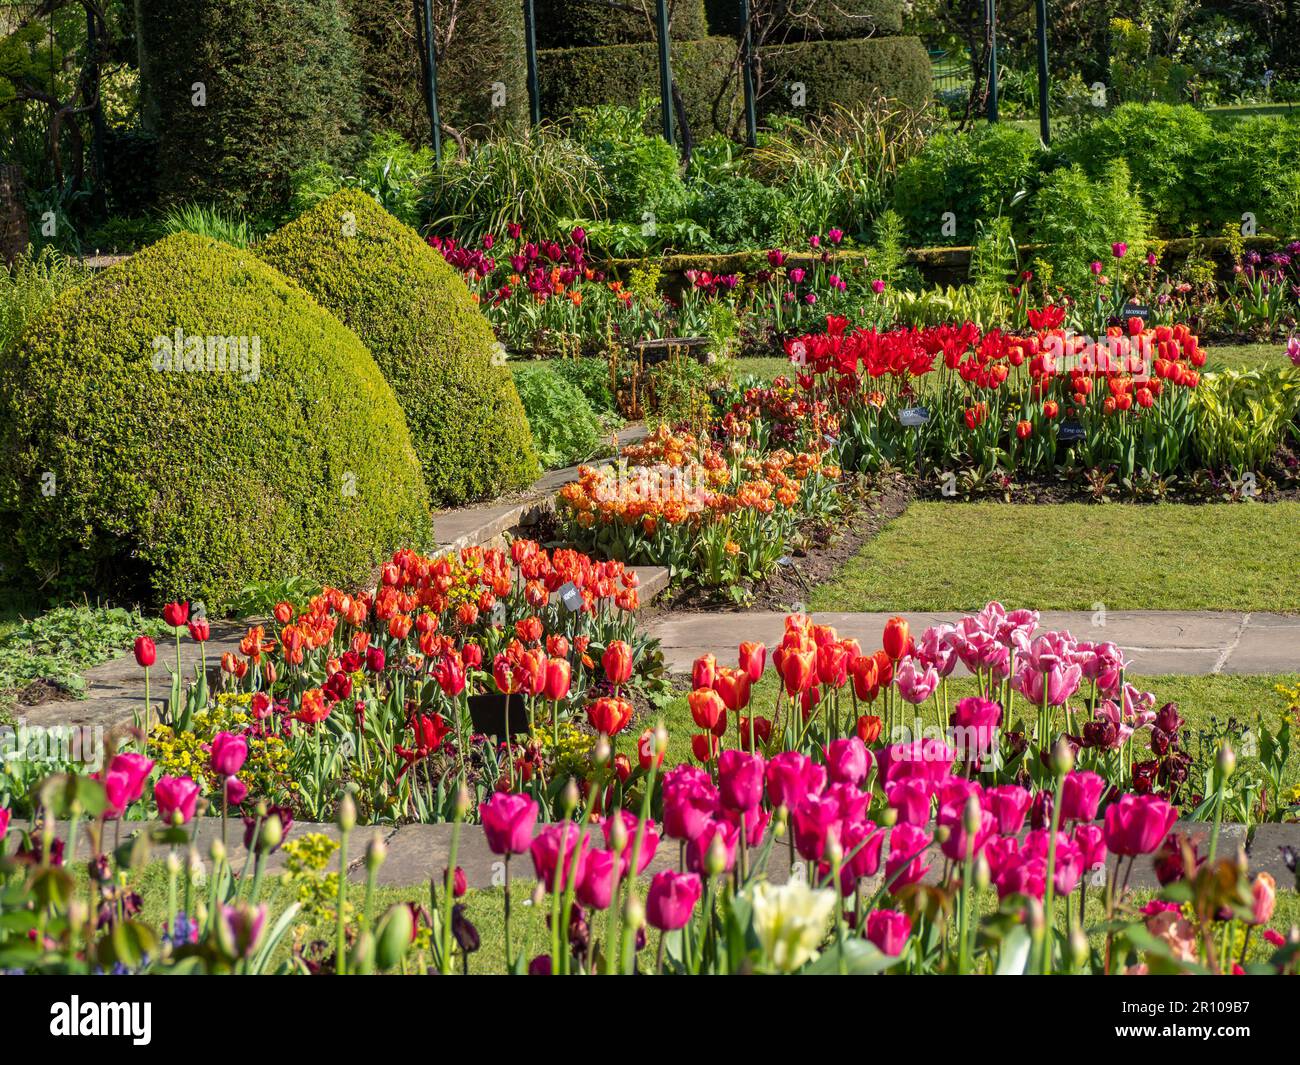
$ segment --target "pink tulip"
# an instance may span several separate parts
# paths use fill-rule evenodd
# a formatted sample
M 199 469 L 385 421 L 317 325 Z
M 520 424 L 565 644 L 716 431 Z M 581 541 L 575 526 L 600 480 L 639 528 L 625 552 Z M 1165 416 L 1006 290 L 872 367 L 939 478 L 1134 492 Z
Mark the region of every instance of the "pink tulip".
M 1113 854 L 1128 856 L 1152 853 L 1159 847 L 1177 818 L 1177 812 L 1166 800 L 1150 795 L 1126 794 L 1106 809 L 1104 824 L 1106 845 Z
M 242 804 L 248 795 L 248 788 L 238 777 L 229 776 L 224 779 L 223 787 L 226 804 L 231 807 L 236 807 Z
M 1014 863 L 1019 852 L 1019 841 L 1013 836 L 991 838 L 986 844 L 984 851 L 984 857 L 989 867 L 992 880 L 996 882 L 1004 870 Z
M 742 828 L 742 815 L 744 819 L 744 837 L 746 845 L 750 847 L 757 847 L 762 845 L 766 832 L 771 820 L 771 812 L 760 807 L 743 812 L 730 809 L 723 810 L 722 815 L 727 822 L 738 829 Z
M 111 769 L 102 775 L 100 782 L 104 790 L 107 806 L 103 814 L 105 819 L 114 820 L 120 817 L 131 801 L 129 797 L 130 778 L 126 772 Z
M 834 800 L 838 808 L 840 820 L 846 823 L 862 821 L 866 818 L 866 812 L 872 796 L 870 792 L 860 790 L 858 786 L 846 782 L 829 785 L 823 793 L 822 798 Z
M 167 824 L 187 824 L 194 814 L 199 793 L 199 785 L 188 777 L 175 777 L 164 775 L 154 785 L 154 797 L 158 810 L 160 819 Z
M 654 819 L 647 819 L 642 830 L 641 848 L 638 858 L 638 875 L 642 873 L 653 859 L 660 841 L 660 835 Z M 613 816 L 621 818 L 626 832 L 627 843 L 623 851 L 621 861 L 621 875 L 625 877 L 630 867 L 632 852 L 641 818 L 627 810 L 621 809 Z M 603 822 L 602 829 L 607 847 L 609 847 L 615 821 L 611 818 Z
M 568 821 L 546 826 L 531 843 L 529 848 L 537 878 L 542 881 L 549 891 L 563 891 L 568 887 L 571 869 L 575 874 L 574 882 L 581 883 L 589 855 L 590 839 L 586 828 Z M 577 854 L 576 870 L 573 868 L 575 850 Z
M 841 845 L 843 850 L 846 874 L 851 875 L 854 879 L 875 876 L 880 869 L 882 849 L 885 841 L 886 831 L 867 819 L 855 822 L 846 822 L 842 831 Z
M 1060 817 L 1066 821 L 1091 821 L 1096 818 L 1098 806 L 1105 787 L 1105 780 L 1094 772 L 1076 771 L 1066 775 L 1062 782 Z
M 1079 824 L 1074 827 L 1073 838 L 1082 855 L 1084 870 L 1088 872 L 1105 865 L 1107 857 L 1104 829 L 1099 825 L 1091 824 Z
M 666 776 L 663 791 L 664 832 L 671 838 L 688 841 L 696 836 L 719 808 L 719 797 L 706 772 L 697 768 L 684 765 L 670 771 Z
M 724 870 L 729 872 L 734 868 L 736 847 L 739 839 L 739 828 L 724 820 L 709 819 L 697 835 L 688 842 L 685 853 L 686 866 L 688 870 L 703 875 L 707 875 L 707 860 L 715 837 L 721 840 L 725 859 Z
M 876 758 L 878 771 L 881 781 L 885 783 L 911 777 L 920 777 L 930 781 L 936 787 L 950 774 L 957 752 L 938 739 L 922 739 L 903 744 L 890 745 L 877 752 Z
M 940 678 L 938 671 L 934 667 L 922 668 L 914 657 L 907 657 L 896 665 L 895 678 L 900 696 L 908 703 L 918 705 L 929 699 L 934 693 L 938 686 Z
M 958 658 L 955 647 L 946 638 L 955 631 L 952 625 L 942 624 L 928 628 L 923 632 L 917 652 L 917 658 L 923 665 L 936 668 L 941 678 L 946 678 L 954 671 Z
M 728 749 L 721 754 L 718 760 L 719 792 L 722 804 L 725 808 L 742 812 L 752 810 L 759 806 L 763 799 L 765 772 L 765 763 L 762 755 Z
M 824 748 L 826 768 L 830 782 L 858 785 L 865 780 L 872 764 L 872 756 L 860 738 L 854 737 L 835 739 Z
M 895 957 L 901 954 L 911 931 L 911 920 L 906 914 L 898 911 L 876 909 L 868 915 L 866 933 L 867 939 L 883 953 Z
M 1056 893 L 1064 896 L 1072 893 L 1085 871 L 1085 853 L 1074 840 L 1064 832 L 1057 832 L 1054 884 Z M 1050 830 L 1036 830 L 1029 833 L 1026 837 L 1022 853 L 1036 857 L 1043 861 L 1045 871 L 1049 852 Z
M 820 860 L 824 852 L 828 839 L 832 834 L 839 840 L 842 821 L 839 804 L 834 797 L 808 794 L 790 811 L 796 849 L 805 858 L 811 861 Z
M 792 811 L 809 794 L 819 794 L 826 785 L 827 775 L 826 768 L 813 763 L 807 756 L 795 751 L 784 751 L 774 756 L 767 764 L 767 783 L 769 799 L 774 806 L 783 806 Z
M 891 890 L 895 891 L 900 888 L 920 881 L 929 870 L 930 866 L 923 863 L 926 849 L 932 841 L 932 836 L 916 825 L 908 824 L 897 824 L 891 832 L 889 843 L 890 848 L 885 867 L 886 883 L 892 882 Z
M 109 765 L 110 772 L 115 771 L 125 773 L 129 782 L 127 792 L 129 802 L 136 802 L 142 797 L 145 784 L 155 765 L 154 761 L 139 753 L 122 753 L 114 756 Z
M 1001 785 L 985 790 L 984 795 L 984 805 L 996 819 L 998 832 L 1003 835 L 1015 835 L 1022 829 L 1027 815 L 1031 800 L 1030 792 L 1026 789 L 1015 785 Z
M 951 720 L 953 728 L 951 737 L 959 755 L 966 761 L 981 760 L 996 750 L 999 726 L 1002 718 L 1002 709 L 999 703 L 977 696 L 963 698 L 957 702 Z
M 662 931 L 671 931 L 683 928 L 690 921 L 692 912 L 702 893 L 702 883 L 700 877 L 693 873 L 679 873 L 665 869 L 652 878 L 646 901 L 646 919 L 650 926 Z
M 919 777 L 913 777 L 891 782 L 885 785 L 885 789 L 888 803 L 897 812 L 899 823 L 914 825 L 926 825 L 930 820 L 933 786 L 929 780 Z
M 1082 676 L 1081 666 L 1075 664 L 1067 665 L 1054 655 L 1040 655 L 1037 666 L 1027 659 L 1013 681 L 1013 685 L 1035 706 L 1042 706 L 1045 692 L 1048 706 L 1063 706 L 1078 689 Z
M 497 855 L 522 854 L 529 850 L 539 810 L 537 802 L 527 796 L 515 793 L 494 792 L 491 798 L 480 806 L 479 811 L 484 833 L 490 850 Z
M 587 854 L 583 867 L 582 876 L 576 886 L 576 897 L 583 905 L 599 910 L 606 910 L 611 902 L 620 877 L 619 860 L 612 851 L 596 850 Z
M 213 771 L 222 776 L 232 776 L 238 773 L 247 758 L 248 745 L 246 736 L 221 731 L 213 738 L 210 749 L 210 763 Z
M 0 807 L 0 843 L 2 843 L 7 832 L 11 817 L 11 812 L 8 808 Z
M 995 882 L 999 899 L 1011 894 L 1019 894 L 1042 900 L 1045 892 L 1046 874 L 1046 861 L 1039 856 L 1025 852 L 1019 852 L 1008 856 Z

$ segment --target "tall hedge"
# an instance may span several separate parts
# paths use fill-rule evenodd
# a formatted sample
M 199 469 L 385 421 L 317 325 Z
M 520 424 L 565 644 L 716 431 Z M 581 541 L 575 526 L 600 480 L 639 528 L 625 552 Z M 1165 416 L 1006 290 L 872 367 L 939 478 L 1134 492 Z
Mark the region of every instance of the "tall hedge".
M 604 0 L 535 0 L 537 46 L 544 49 L 595 46 L 656 41 L 656 0 L 626 0 L 622 7 L 612 7 Z M 704 0 L 676 0 L 671 9 L 670 38 L 684 42 L 708 37 L 708 29 Z
M 398 545 L 427 540 L 430 519 L 419 464 L 394 394 L 360 340 L 300 289 L 251 254 L 190 233 L 169 237 L 63 295 L 32 323 L 0 372 L 0 524 L 7 561 L 61 592 L 92 591 L 144 596 L 156 601 L 193 596 L 218 609 L 250 582 L 296 575 L 343 584 L 363 584 L 384 555 Z M 246 339 L 242 360 L 220 341 Z
M 658 46 L 646 43 L 539 51 L 539 82 L 543 114 L 556 119 L 573 114 L 577 108 L 600 102 L 636 106 L 644 92 L 659 97 Z M 737 45 L 732 39 L 716 38 L 677 43 L 672 50 L 672 70 L 687 107 L 687 117 L 695 133 L 732 131 L 740 115 L 739 84 L 732 71 Z
M 476 0 L 471 4 L 435 0 L 433 7 L 436 38 L 441 55 L 437 73 L 440 119 L 457 131 L 476 125 L 495 125 L 526 120 L 528 113 L 522 4 L 519 0 Z M 373 130 L 393 130 L 414 143 L 427 143 L 431 134 L 413 0 L 342 0 L 350 16 L 351 33 L 360 64 L 366 124 Z M 456 21 L 449 41 L 446 35 L 453 9 Z
M 932 71 L 927 49 L 917 37 L 883 37 L 858 39 L 814 41 L 768 47 L 761 52 L 765 90 L 759 106 L 763 113 L 795 113 L 826 114 L 838 106 L 851 109 L 868 105 L 876 92 L 918 108 L 930 99 L 932 90 Z M 795 106 L 793 88 L 796 83 L 803 85 L 803 106 Z
M 159 135 L 159 193 L 165 201 L 206 200 L 258 211 L 283 205 L 288 195 L 292 171 L 317 161 L 345 162 L 355 149 L 360 115 L 357 71 L 343 0 L 214 0 L 199 4 L 178 3 L 174 0 L 135 0 L 143 108 L 146 125 Z
M 795 39 L 835 39 L 897 35 L 903 30 L 903 0 L 805 0 L 787 7 L 783 23 L 776 28 L 771 40 L 784 42 Z M 739 30 L 739 6 L 735 0 L 705 0 L 708 25 L 713 34 L 737 36 Z
M 490 496 L 529 483 L 539 472 L 528 424 L 508 369 L 495 361 L 496 341 L 490 325 L 471 300 L 464 283 L 442 256 L 360 191 L 347 189 L 321 202 L 271 236 L 260 248 L 263 258 L 301 284 L 368 344 L 403 407 L 434 503 L 453 504 Z

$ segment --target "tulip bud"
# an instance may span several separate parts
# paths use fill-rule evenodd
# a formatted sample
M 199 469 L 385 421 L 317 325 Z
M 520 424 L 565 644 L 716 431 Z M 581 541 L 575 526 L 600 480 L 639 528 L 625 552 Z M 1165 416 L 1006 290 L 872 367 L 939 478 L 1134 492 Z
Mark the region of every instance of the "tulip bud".
M 987 859 L 982 851 L 976 858 L 974 870 L 974 882 L 976 887 L 980 890 L 985 890 L 991 885 L 991 869 Z
M 788 830 L 788 823 L 789 813 L 786 806 L 782 805 L 776 809 L 772 822 L 772 829 L 773 833 L 776 838 L 783 838 Z
M 284 832 L 282 822 L 278 814 L 271 814 L 263 820 L 257 841 L 257 846 L 260 851 L 268 854 L 278 848 L 283 839 Z
M 375 832 L 367 847 L 365 859 L 367 871 L 372 872 L 378 869 L 383 863 L 386 858 L 386 846 L 381 833 Z
M 1035 942 L 1040 942 L 1046 931 L 1044 909 L 1041 901 L 1031 896 L 1028 900 L 1028 925 L 1031 935 Z
M 461 782 L 457 791 L 454 810 L 454 816 L 456 820 L 463 821 L 469 812 L 471 805 L 471 799 L 469 791 L 464 782 Z
M 173 850 L 168 852 L 166 859 L 166 868 L 169 876 L 177 876 L 182 871 L 183 865 L 180 855 Z
M 345 792 L 338 805 L 336 823 L 341 832 L 349 832 L 355 827 L 357 816 L 355 804 L 350 793 Z
M 1052 766 L 1054 773 L 1058 776 L 1065 776 L 1073 770 L 1074 764 L 1074 752 L 1069 742 L 1062 738 L 1054 746 L 1052 754 Z
M 376 964 L 381 971 L 395 968 L 405 956 L 410 945 L 414 930 L 413 919 L 410 907 L 403 903 L 398 903 L 391 907 L 379 923 L 376 945 Z
M 602 767 L 608 763 L 611 756 L 611 746 L 606 736 L 602 734 L 597 739 L 592 751 L 592 760 L 594 765 Z
M 626 824 L 622 816 L 616 816 L 611 823 L 609 842 L 610 847 L 616 854 L 620 854 L 626 849 L 628 842 L 628 833 Z
M 714 833 L 706 855 L 705 864 L 706 873 L 710 876 L 719 876 L 725 871 L 727 862 L 726 848 L 721 833 Z
M 68 905 L 68 921 L 71 928 L 77 930 L 86 924 L 90 915 L 89 908 L 85 901 L 79 898 L 73 898 Z
M 214 867 L 218 866 L 226 860 L 226 848 L 224 843 L 219 839 L 214 839 L 210 846 L 209 855 L 213 863 Z
M 897 824 L 898 814 L 896 807 L 889 807 L 882 811 L 879 817 L 879 824 L 883 827 L 890 828 Z
M 982 822 L 982 808 L 978 797 L 972 794 L 968 799 L 965 805 L 963 821 L 964 831 L 969 835 L 974 836 L 979 832 Z
M 205 900 L 200 900 L 195 907 L 195 913 L 194 915 L 196 924 L 201 928 L 206 927 L 208 919 L 209 912 L 207 904 Z
M 836 832 L 829 832 L 824 847 L 824 857 L 833 869 L 838 868 L 843 861 L 843 850 Z
M 950 826 L 945 825 L 941 825 L 936 827 L 934 834 L 934 839 L 936 843 L 941 844 L 945 843 L 951 836 L 951 830 Z
M 1085 965 L 1090 955 L 1090 948 L 1087 936 L 1080 925 L 1076 924 L 1070 930 L 1069 942 L 1073 964 L 1076 969 Z
M 636 891 L 632 889 L 629 893 L 624 909 L 624 920 L 635 931 L 645 926 L 646 920 L 645 908 Z
M 265 799 L 259 799 L 255 808 L 255 816 L 259 819 L 265 820 L 268 812 L 268 807 Z
M 1230 744 L 1225 741 L 1220 748 L 1218 756 L 1218 768 L 1223 782 L 1229 779 L 1235 770 L 1236 764 L 1236 756 Z
M 188 854 L 188 878 L 193 883 L 201 883 L 205 876 L 205 868 L 196 846 L 190 846 Z
M 374 973 L 376 946 L 375 939 L 369 928 L 364 928 L 357 937 L 348 962 L 348 972 L 354 975 L 368 975 Z
M 659 755 L 665 755 L 668 749 L 669 736 L 666 728 L 660 720 L 656 726 L 654 734 L 655 753 Z
M 532 893 L 531 900 L 533 906 L 539 909 L 545 905 L 546 899 L 546 892 L 544 884 L 539 881 L 536 885 Z
M 570 776 L 561 794 L 561 807 L 566 818 L 578 807 L 580 797 L 575 779 Z

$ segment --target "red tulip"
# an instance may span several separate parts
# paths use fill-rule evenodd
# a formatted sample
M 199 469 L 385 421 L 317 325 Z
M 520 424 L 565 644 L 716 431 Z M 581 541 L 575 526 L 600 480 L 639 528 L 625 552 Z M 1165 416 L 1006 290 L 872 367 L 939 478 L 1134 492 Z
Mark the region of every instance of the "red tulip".
M 699 727 L 711 732 L 716 732 L 720 721 L 725 721 L 726 706 L 721 696 L 713 689 L 697 689 L 688 695 L 688 704 L 693 719 Z
M 742 642 L 739 646 L 739 667 L 744 670 L 752 684 L 759 681 L 765 669 L 767 652 L 764 644 L 755 642 Z
M 210 624 L 206 618 L 194 618 L 188 624 L 188 630 L 191 638 L 200 643 L 207 642 L 210 637 Z
M 733 711 L 738 711 L 748 705 L 750 698 L 750 678 L 748 673 L 741 669 L 723 668 L 718 670 L 713 686 L 727 709 Z
M 816 676 L 816 650 L 790 650 L 783 656 L 780 667 L 787 695 L 794 696 L 804 693 L 814 684 Z
M 546 698 L 553 701 L 565 698 L 569 695 L 571 684 L 571 667 L 569 661 L 565 658 L 550 658 L 546 667 L 546 680 L 544 692 Z
M 137 664 L 144 668 L 148 668 L 154 665 L 156 661 L 156 646 L 153 640 L 146 636 L 139 636 L 134 643 L 134 653 Z
M 633 711 L 631 704 L 625 700 L 611 697 L 603 697 L 593 701 L 587 709 L 589 723 L 596 732 L 612 737 L 623 730 L 630 723 Z
M 165 605 L 162 612 L 164 621 L 174 629 L 186 624 L 189 617 L 189 607 L 187 603 L 179 602 L 173 602 Z
M 466 671 L 462 661 L 455 653 L 444 656 L 440 661 L 437 670 L 436 677 L 437 683 L 445 697 L 454 698 L 462 693 L 466 686 Z
M 860 655 L 850 660 L 849 671 L 853 681 L 854 691 L 857 699 L 868 702 L 874 701 L 879 692 L 877 663 L 873 655 Z
M 708 763 L 716 758 L 719 748 L 719 742 L 716 736 L 711 733 L 694 734 L 691 739 L 692 752 L 695 759 L 703 763 Z
M 886 622 L 883 633 L 882 642 L 885 652 L 892 661 L 896 661 L 903 657 L 907 650 L 909 639 L 909 624 L 903 617 L 893 617 Z
M 602 666 L 609 682 L 615 685 L 625 684 L 630 678 L 632 673 L 632 651 L 628 644 L 620 640 L 615 640 L 608 645 L 602 657 Z
M 717 664 L 715 656 L 709 652 L 694 661 L 692 671 L 693 688 L 713 688 L 717 673 Z

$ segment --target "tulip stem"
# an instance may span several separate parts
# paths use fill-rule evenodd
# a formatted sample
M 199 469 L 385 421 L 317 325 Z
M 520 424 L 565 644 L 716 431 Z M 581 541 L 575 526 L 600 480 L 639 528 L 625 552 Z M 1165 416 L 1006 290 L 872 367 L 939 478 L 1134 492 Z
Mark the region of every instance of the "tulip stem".
M 1060 812 L 1065 774 L 1058 772 L 1053 802 L 1048 845 L 1047 875 L 1046 879 L 1044 915 L 1045 926 L 1043 962 L 1042 970 L 1045 975 L 1051 975 L 1053 964 L 1053 952 L 1052 941 L 1056 931 L 1054 911 L 1055 897 L 1055 872 L 1057 845 L 1057 836 L 1060 820 Z
M 511 899 L 510 866 L 511 853 L 508 849 L 504 857 L 504 899 L 503 914 L 506 966 L 508 974 L 513 972 L 514 964 L 511 935 Z
M 338 975 L 347 975 L 347 961 L 345 947 L 345 914 L 348 865 L 347 858 L 349 834 L 347 828 L 340 828 L 339 873 L 339 881 L 337 897 L 336 928 L 335 944 L 336 948 L 336 971 Z

